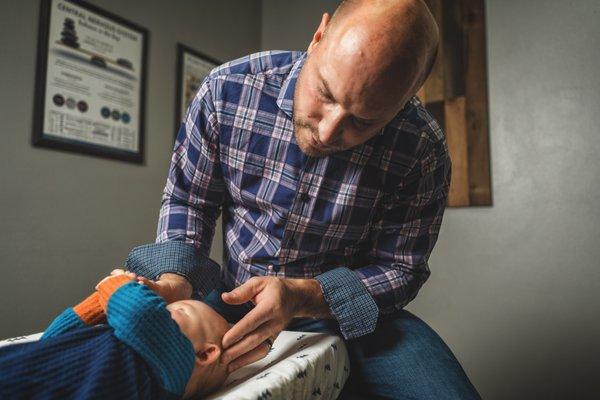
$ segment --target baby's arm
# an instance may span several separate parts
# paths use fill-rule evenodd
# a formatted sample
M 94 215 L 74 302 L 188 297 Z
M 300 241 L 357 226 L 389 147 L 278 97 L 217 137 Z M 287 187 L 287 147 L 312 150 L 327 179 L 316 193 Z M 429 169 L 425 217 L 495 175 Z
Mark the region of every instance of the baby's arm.
M 69 307 L 58 316 L 53 321 L 45 331 L 41 339 L 45 339 L 57 336 L 77 328 L 95 325 L 101 323 L 106 322 L 106 316 L 105 307 L 102 306 L 106 304 L 106 300 L 116 289 L 124 284 L 134 279 L 126 275 L 118 275 L 105 278 L 98 286 L 98 290 L 74 307 Z
M 76 306 L 68 308 L 55 318 L 45 331 L 41 339 L 45 339 L 57 336 L 76 328 L 94 325 L 105 321 L 105 314 L 99 303 L 98 293 L 95 292 Z
M 187 337 L 183 334 L 167 309 L 165 300 L 148 286 L 135 282 L 130 282 L 120 286 L 108 296 L 103 295 L 103 285 L 111 281 L 99 285 L 100 301 L 106 311 L 108 324 L 114 329 L 115 336 L 136 351 L 151 367 L 161 382 L 162 387 L 178 396 L 183 395 L 186 386 L 195 364 L 195 353 L 193 345 Z

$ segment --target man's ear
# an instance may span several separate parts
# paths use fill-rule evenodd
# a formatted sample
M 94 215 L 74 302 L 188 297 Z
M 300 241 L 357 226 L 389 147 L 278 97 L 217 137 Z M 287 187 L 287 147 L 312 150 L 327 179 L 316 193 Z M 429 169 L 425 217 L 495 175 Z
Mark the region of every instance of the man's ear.
M 328 13 L 324 13 L 321 20 L 320 24 L 314 34 L 312 40 L 309 45 L 307 51 L 310 54 L 314 48 L 321 40 L 326 27 L 330 21 L 330 17 Z
M 204 343 L 200 349 L 196 353 L 196 357 L 195 361 L 197 366 L 205 366 L 216 362 L 219 358 L 221 354 L 221 348 L 215 344 L 211 343 Z

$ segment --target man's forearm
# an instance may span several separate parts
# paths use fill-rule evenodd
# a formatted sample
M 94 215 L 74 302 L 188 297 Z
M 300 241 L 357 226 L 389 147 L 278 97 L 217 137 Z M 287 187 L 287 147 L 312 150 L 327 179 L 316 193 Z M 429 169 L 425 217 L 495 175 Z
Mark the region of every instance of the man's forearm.
M 286 283 L 290 286 L 295 294 L 296 312 L 295 317 L 301 318 L 305 317 L 327 319 L 333 318 L 328 304 L 325 299 L 320 285 L 318 281 L 314 279 L 285 279 Z

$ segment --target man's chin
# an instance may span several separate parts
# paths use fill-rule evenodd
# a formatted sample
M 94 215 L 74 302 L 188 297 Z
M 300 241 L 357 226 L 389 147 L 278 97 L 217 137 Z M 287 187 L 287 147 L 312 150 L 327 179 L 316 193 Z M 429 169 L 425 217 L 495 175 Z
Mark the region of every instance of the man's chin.
M 337 151 L 331 150 L 322 150 L 312 145 L 308 142 L 296 136 L 296 140 L 299 147 L 302 152 L 308 156 L 317 158 L 324 157 L 336 152 Z
M 314 157 L 319 158 L 324 157 L 343 151 L 343 149 L 321 149 L 311 146 L 313 145 L 308 145 L 309 149 L 307 151 L 312 153 L 310 153 L 304 152 L 306 153 L 312 157 Z
M 299 143 L 299 146 L 302 152 L 308 156 L 318 158 L 324 156 L 321 152 L 309 145 Z

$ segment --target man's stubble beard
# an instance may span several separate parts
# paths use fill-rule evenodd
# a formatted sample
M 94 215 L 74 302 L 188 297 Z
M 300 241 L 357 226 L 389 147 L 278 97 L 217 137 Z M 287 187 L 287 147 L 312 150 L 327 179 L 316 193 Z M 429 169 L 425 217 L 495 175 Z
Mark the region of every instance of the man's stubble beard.
M 341 146 L 333 146 L 329 149 L 323 150 L 316 148 L 311 145 L 311 138 L 318 137 L 318 130 L 313 127 L 310 123 L 299 115 L 296 106 L 297 102 L 296 101 L 299 95 L 299 91 L 305 70 L 306 67 L 310 61 L 310 57 L 306 61 L 298 76 L 293 98 L 292 115 L 292 119 L 295 138 L 301 150 L 307 155 L 311 157 L 323 157 L 346 149 Z
M 313 135 L 314 130 L 310 125 L 306 124 L 303 120 L 299 120 L 293 117 L 294 134 L 299 147 L 305 154 L 309 156 L 318 158 L 323 157 L 345 150 L 338 146 L 330 148 L 332 149 L 323 150 L 313 147 L 310 141 L 307 137 L 314 137 L 318 135 Z M 303 133 L 305 134 L 303 137 Z
M 324 150 L 313 147 L 312 142 L 313 138 L 318 137 L 318 131 L 307 121 L 300 117 L 297 117 L 298 114 L 294 103 L 292 115 L 292 119 L 295 138 L 301 150 L 307 155 L 313 157 L 323 157 L 345 150 L 342 146 L 332 146 Z

